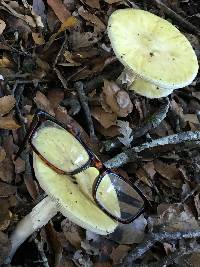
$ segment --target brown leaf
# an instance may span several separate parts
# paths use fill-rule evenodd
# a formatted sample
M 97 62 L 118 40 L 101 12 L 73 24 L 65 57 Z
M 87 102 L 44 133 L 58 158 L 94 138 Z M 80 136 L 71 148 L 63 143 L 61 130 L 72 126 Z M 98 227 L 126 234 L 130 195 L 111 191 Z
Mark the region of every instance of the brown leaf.
M 154 162 L 155 170 L 162 176 L 167 179 L 171 180 L 171 179 L 173 180 L 178 178 L 179 176 L 180 178 L 180 170 L 174 165 L 176 164 L 166 164 L 163 162 L 159 160 L 155 160 Z
M 0 18 L 0 35 L 1 35 L 6 27 L 6 23 L 2 20 Z
M 21 126 L 17 124 L 13 118 L 8 115 L 9 116 L 1 117 L 0 118 L 0 129 L 2 129 L 15 130 L 21 127 Z
M 64 97 L 64 91 L 60 89 L 51 89 L 53 90 L 48 90 L 47 98 L 49 99 L 50 104 L 53 109 L 58 107 L 59 104 L 61 104 L 59 103 L 63 101 Z
M 38 108 L 43 110 L 54 116 L 55 114 L 52 108 L 49 100 L 48 99 L 44 94 L 39 91 L 37 91 L 36 96 L 34 98 L 34 102 L 36 103 L 37 107 Z
M 8 183 L 12 182 L 12 181 L 14 177 L 14 166 L 12 160 L 8 158 L 4 158 L 6 159 L 1 162 L 0 163 L 0 179 L 5 182 L 9 182 Z
M 5 158 L 6 157 L 6 153 L 4 149 L 5 148 L 0 147 L 0 162 L 2 162 Z
M 147 224 L 147 222 L 143 215 L 140 215 L 136 220 L 131 223 L 127 224 L 119 224 L 115 231 L 111 234 L 110 233 L 109 238 L 115 241 L 120 244 L 124 244 L 141 243 L 145 235 L 145 228 Z
M 70 12 L 69 12 L 64 4 L 63 4 L 61 0 L 47 0 L 48 5 L 51 7 L 58 18 L 62 23 L 69 17 L 71 16 Z
M 105 25 L 96 15 L 92 14 L 83 8 L 83 6 L 81 6 L 78 10 L 79 15 L 81 16 L 87 21 L 93 24 L 101 31 L 102 31 L 106 30 L 106 26 Z
M 95 128 L 96 130 L 96 131 L 100 133 L 106 137 L 115 137 L 119 135 L 118 127 L 119 129 L 119 127 L 114 125 L 108 128 L 107 129 L 102 126 L 99 123 L 98 126 L 97 124 Z
M 14 162 L 15 169 L 15 173 L 18 174 L 19 174 L 25 171 L 25 161 L 20 158 L 17 158 Z
M 118 246 L 112 250 L 111 257 L 111 258 L 113 261 L 114 265 L 117 264 L 118 264 L 122 263 L 123 259 L 127 254 L 130 249 L 130 247 L 126 245 L 120 245 Z
M 100 5 L 99 0 L 84 0 L 85 3 L 89 6 L 93 8 L 100 9 Z
M 74 247 L 79 248 L 81 247 L 82 235 L 83 234 L 81 228 L 67 219 L 64 219 L 61 224 L 62 229 L 64 234 L 66 238 Z
M 16 102 L 14 97 L 12 95 L 8 95 L 8 96 L 1 97 L 0 100 L 0 114 L 1 116 L 6 114 L 14 107 Z
M 10 223 L 11 215 L 12 215 L 10 211 L 9 210 L 9 203 L 7 199 L 5 199 L 1 198 L 0 201 L 1 201 L 0 210 L 0 231 L 2 231 L 6 230 Z
M 16 187 L 6 183 L 4 183 L 0 181 L 0 198 L 3 197 L 7 197 L 12 195 L 16 193 L 17 188 Z
M 35 43 L 35 44 L 39 45 L 43 45 L 45 42 L 43 35 L 40 33 L 32 32 L 32 37 Z
M 9 252 L 11 248 L 11 245 L 7 235 L 4 233 L 0 231 L 0 249 L 1 247 L 0 252 L 0 265 L 2 265 L 3 264 L 5 259 L 8 255 Z
M 102 98 L 102 106 L 107 112 L 109 109 L 113 112 L 117 114 L 117 116 L 121 117 L 125 117 L 130 113 L 131 113 L 133 109 L 133 105 L 130 99 L 129 94 L 125 91 L 120 89 L 118 85 L 116 83 L 108 81 L 109 80 L 104 80 L 104 83 L 103 92 L 101 96 Z M 107 109 L 106 107 L 107 104 Z
M 176 204 L 162 204 L 158 206 L 158 214 L 159 218 L 158 220 L 158 224 L 164 226 L 164 230 L 167 231 L 173 232 L 174 231 L 183 231 L 199 229 L 199 225 L 193 214 L 192 214 L 187 205 L 180 203 Z
M 109 113 L 104 110 L 100 107 L 96 106 L 91 109 L 91 113 L 94 118 L 105 128 L 107 129 L 108 128 L 111 126 L 116 125 L 116 123 L 117 117 L 115 113 Z
M 69 41 L 71 44 L 73 51 L 77 51 L 80 48 L 88 47 L 96 43 L 100 40 L 100 38 L 97 34 L 97 33 L 88 32 L 84 32 L 82 33 L 78 31 L 74 31 L 70 34 L 69 39 Z

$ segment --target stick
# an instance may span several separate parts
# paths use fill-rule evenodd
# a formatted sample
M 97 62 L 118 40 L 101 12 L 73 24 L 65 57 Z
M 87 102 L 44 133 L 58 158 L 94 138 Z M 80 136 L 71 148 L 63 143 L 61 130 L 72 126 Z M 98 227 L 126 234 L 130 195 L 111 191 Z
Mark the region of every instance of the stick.
M 104 163 L 106 167 L 111 168 L 117 168 L 129 162 L 133 162 L 137 160 L 139 157 L 139 153 L 147 149 L 151 149 L 159 146 L 180 144 L 184 142 L 193 141 L 199 141 L 200 139 L 200 131 L 187 131 L 180 133 L 176 134 L 167 136 L 162 138 L 156 139 L 150 142 L 145 143 L 139 146 L 133 147 L 129 149 L 127 149 L 123 152 L 117 155 Z
M 123 264 L 120 264 L 119 267 L 130 267 L 134 266 L 132 262 L 144 255 L 155 243 L 156 242 L 161 242 L 165 240 L 169 241 L 172 240 L 187 239 L 196 238 L 200 237 L 200 230 L 188 230 L 190 231 L 165 232 L 153 233 L 149 234 L 144 242 L 136 247 L 137 248 L 130 252 L 129 252 L 127 256 L 125 258 Z
M 198 35 L 199 36 L 200 36 L 200 32 L 198 28 L 191 23 L 186 20 L 181 16 L 174 11 L 168 7 L 160 0 L 154 0 L 159 8 L 159 5 L 165 14 L 166 13 L 169 17 L 170 17 L 177 21 L 180 25 L 182 27 Z
M 97 138 L 95 134 L 94 127 L 92 119 L 90 110 L 88 104 L 87 96 L 85 94 L 83 84 L 82 82 L 76 82 L 75 85 L 76 90 L 78 94 L 81 105 L 85 113 L 87 122 L 88 124 L 90 134 L 90 138 L 94 141 L 98 139 Z
M 142 136 L 152 129 L 154 129 L 159 126 L 159 125 L 165 118 L 169 109 L 169 99 L 165 97 L 163 105 L 161 105 L 161 106 L 158 111 L 157 111 L 146 120 L 141 126 L 136 129 L 133 129 L 131 136 L 133 136 L 133 142 L 138 138 Z M 121 144 L 118 139 L 116 140 L 108 140 L 104 142 L 104 148 L 106 152 L 112 151 L 112 150 L 120 147 L 121 145 Z

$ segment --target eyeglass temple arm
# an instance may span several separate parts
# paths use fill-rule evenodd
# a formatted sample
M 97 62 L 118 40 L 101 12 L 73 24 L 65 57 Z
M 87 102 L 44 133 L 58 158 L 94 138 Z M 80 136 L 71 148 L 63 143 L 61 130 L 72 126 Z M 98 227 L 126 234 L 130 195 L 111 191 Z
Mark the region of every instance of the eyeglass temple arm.
M 42 118 L 46 119 L 46 118 L 49 114 L 40 110 L 38 110 L 35 114 L 31 123 L 30 127 L 25 136 L 19 149 L 14 158 L 15 161 L 21 154 L 25 147 L 27 142 L 31 137 L 41 120 Z

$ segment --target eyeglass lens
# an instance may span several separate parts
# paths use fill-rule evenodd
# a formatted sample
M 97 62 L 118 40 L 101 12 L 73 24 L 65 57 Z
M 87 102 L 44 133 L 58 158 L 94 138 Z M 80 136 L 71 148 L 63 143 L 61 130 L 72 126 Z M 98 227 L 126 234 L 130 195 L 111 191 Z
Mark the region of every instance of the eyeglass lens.
M 84 166 L 89 160 L 89 156 L 86 150 L 78 140 L 69 132 L 60 126 L 53 122 L 47 120 L 40 125 L 34 134 L 31 140 L 32 144 L 37 150 L 46 160 L 57 168 L 63 171 L 68 172 L 72 172 Z
M 144 205 L 144 201 L 143 200 L 134 188 L 127 183 L 117 175 L 113 173 L 108 173 L 110 174 L 105 175 L 101 181 L 97 189 L 96 196 L 96 198 L 100 205 L 112 215 L 120 219 L 126 220 L 131 218 L 137 214 L 141 209 Z M 108 201 L 108 197 L 110 200 L 110 198 L 111 193 L 112 195 L 112 201 Z

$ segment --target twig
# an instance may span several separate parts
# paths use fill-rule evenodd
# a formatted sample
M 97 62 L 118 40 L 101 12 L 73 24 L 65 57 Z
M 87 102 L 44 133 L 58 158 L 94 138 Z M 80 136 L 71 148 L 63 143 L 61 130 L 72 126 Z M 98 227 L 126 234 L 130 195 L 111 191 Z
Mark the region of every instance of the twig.
M 41 261 L 44 267 L 49 267 L 48 261 L 43 249 L 43 241 L 39 241 L 36 237 L 34 240 L 34 241 L 37 247 L 41 257 L 42 261 Z
M 168 7 L 160 0 L 154 0 L 158 6 L 159 8 L 160 6 L 163 11 L 163 12 L 167 14 L 167 15 L 175 20 L 179 23 L 181 27 L 185 28 L 185 29 L 190 31 L 198 35 L 199 36 L 200 36 L 200 32 L 198 28 L 191 23 L 186 20 L 181 16 L 174 11 Z
M 76 90 L 78 94 L 81 105 L 85 113 L 87 122 L 88 124 L 90 134 L 90 138 L 94 141 L 98 140 L 95 134 L 94 127 L 92 119 L 90 110 L 88 104 L 88 100 L 85 94 L 83 84 L 82 82 L 76 82 L 75 85 Z
M 170 145 L 175 145 L 187 142 L 199 141 L 200 139 L 200 131 L 188 131 L 180 133 L 153 140 L 152 142 L 148 142 L 143 144 L 139 146 L 133 147 L 129 149 L 127 149 L 106 162 L 105 163 L 106 167 L 111 168 L 117 168 L 129 162 L 132 162 L 137 160 L 139 156 L 139 153 L 147 149 L 151 149 L 159 146 Z
M 190 231 L 165 232 L 153 233 L 149 234 L 144 242 L 136 247 L 137 248 L 130 252 L 129 252 L 127 256 L 125 258 L 123 264 L 120 264 L 119 267 L 130 267 L 134 266 L 132 262 L 141 257 L 150 249 L 151 249 L 155 242 L 161 242 L 165 240 L 170 241 L 170 240 L 189 239 L 196 238 L 200 237 L 200 230 L 188 230 Z
M 138 138 L 142 136 L 148 132 L 149 131 L 158 127 L 160 123 L 164 120 L 167 114 L 169 107 L 169 99 L 165 97 L 163 105 L 159 108 L 159 110 L 149 117 L 147 119 L 141 126 L 136 129 L 133 129 L 131 136 L 133 136 L 133 142 Z M 104 142 L 104 148 L 107 152 L 120 147 L 121 145 L 122 144 L 118 141 L 120 140 L 108 140 Z
M 141 125 L 142 126 L 138 128 L 133 130 L 132 134 L 134 139 L 133 140 L 142 136 L 148 132 L 149 131 L 153 129 L 154 129 L 159 126 L 159 125 L 165 118 L 169 108 L 169 99 L 167 98 L 165 98 L 163 102 L 164 102 L 163 105 L 161 105 L 160 109 L 157 111 Z
M 54 67 L 54 71 L 56 72 L 58 78 L 61 82 L 63 86 L 64 89 L 69 90 L 67 83 L 67 82 L 61 73 L 58 69 L 59 68 Z

